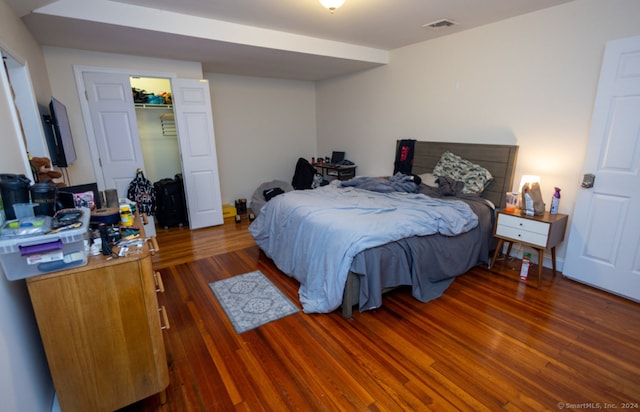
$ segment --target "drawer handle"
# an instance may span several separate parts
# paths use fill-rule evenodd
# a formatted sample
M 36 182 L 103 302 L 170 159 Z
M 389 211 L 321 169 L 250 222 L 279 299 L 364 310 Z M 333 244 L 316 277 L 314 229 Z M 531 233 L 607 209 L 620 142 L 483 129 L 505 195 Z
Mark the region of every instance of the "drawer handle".
M 163 293 L 166 291 L 165 290 L 162 278 L 160 272 L 155 271 L 153 275 L 154 276 L 154 280 L 156 287 L 156 292 L 159 293 Z
M 158 308 L 159 313 L 160 311 L 162 321 L 161 330 L 166 330 L 170 329 L 170 326 L 168 318 L 166 309 L 164 305 Z
M 153 236 L 148 239 L 151 243 L 150 252 L 153 256 L 156 252 L 160 251 L 159 250 L 159 246 L 157 240 L 155 236 Z

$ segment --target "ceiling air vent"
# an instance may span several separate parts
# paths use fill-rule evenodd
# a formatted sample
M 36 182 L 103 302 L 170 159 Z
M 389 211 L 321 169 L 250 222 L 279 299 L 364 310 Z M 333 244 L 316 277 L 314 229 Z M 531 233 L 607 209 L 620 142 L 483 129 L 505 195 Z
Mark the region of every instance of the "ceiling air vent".
M 450 27 L 457 24 L 455 21 L 448 19 L 443 19 L 422 25 L 423 28 L 435 28 L 433 29 L 445 28 Z

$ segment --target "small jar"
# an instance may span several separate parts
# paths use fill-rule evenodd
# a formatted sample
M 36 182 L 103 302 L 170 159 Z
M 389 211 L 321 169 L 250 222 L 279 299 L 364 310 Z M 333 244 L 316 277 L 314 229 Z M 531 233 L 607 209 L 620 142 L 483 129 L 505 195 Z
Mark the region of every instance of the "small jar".
M 132 226 L 133 224 L 133 214 L 132 214 L 130 206 L 126 205 L 121 205 L 120 208 L 120 212 L 121 222 L 122 226 Z

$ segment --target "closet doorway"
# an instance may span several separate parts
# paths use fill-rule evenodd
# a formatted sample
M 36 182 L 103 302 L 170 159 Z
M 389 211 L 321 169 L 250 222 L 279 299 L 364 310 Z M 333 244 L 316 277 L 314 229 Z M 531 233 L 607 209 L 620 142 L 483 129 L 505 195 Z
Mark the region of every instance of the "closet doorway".
M 147 169 L 142 147 L 131 84 L 131 77 L 139 77 L 131 72 L 98 70 L 88 67 L 74 67 L 83 116 L 99 189 L 115 188 L 120 196 L 126 195 L 127 188 L 137 169 Z M 222 224 L 223 218 L 209 87 L 207 80 L 182 79 L 166 76 L 170 81 L 178 147 L 179 163 L 184 183 L 189 225 L 193 229 Z M 151 75 L 147 77 L 162 77 Z
M 173 178 L 182 172 L 178 139 L 172 100 L 171 83 L 169 79 L 165 78 L 137 77 L 130 77 L 131 88 L 137 92 L 134 96 L 134 105 L 144 164 L 144 171 L 146 178 L 153 182 L 157 182 L 162 179 Z

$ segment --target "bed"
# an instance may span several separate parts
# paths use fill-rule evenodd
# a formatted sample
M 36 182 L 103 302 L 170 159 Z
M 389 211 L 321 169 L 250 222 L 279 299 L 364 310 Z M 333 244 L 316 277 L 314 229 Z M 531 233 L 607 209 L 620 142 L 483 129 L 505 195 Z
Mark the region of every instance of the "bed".
M 308 313 L 327 313 L 342 307 L 343 317 L 350 318 L 355 304 L 362 311 L 374 309 L 381 306 L 383 293 L 398 286 L 409 285 L 415 298 L 424 302 L 440 297 L 454 279 L 476 265 L 488 263 L 493 243 L 494 206 L 504 206 L 506 192 L 511 191 L 518 146 L 434 142 L 415 142 L 412 173 L 417 176 L 432 172 L 445 152 L 450 152 L 490 172 L 492 178 L 480 196 L 459 193 L 455 196 L 443 196 L 442 188 L 419 185 L 417 192 L 372 188 L 359 182 L 378 183 L 378 178 L 359 177 L 348 182 L 333 181 L 329 186 L 312 190 L 290 192 L 272 199 L 267 203 L 249 229 L 258 245 L 280 270 L 300 281 L 299 297 L 304 311 Z M 405 184 L 404 175 L 397 181 L 393 175 L 389 180 Z

